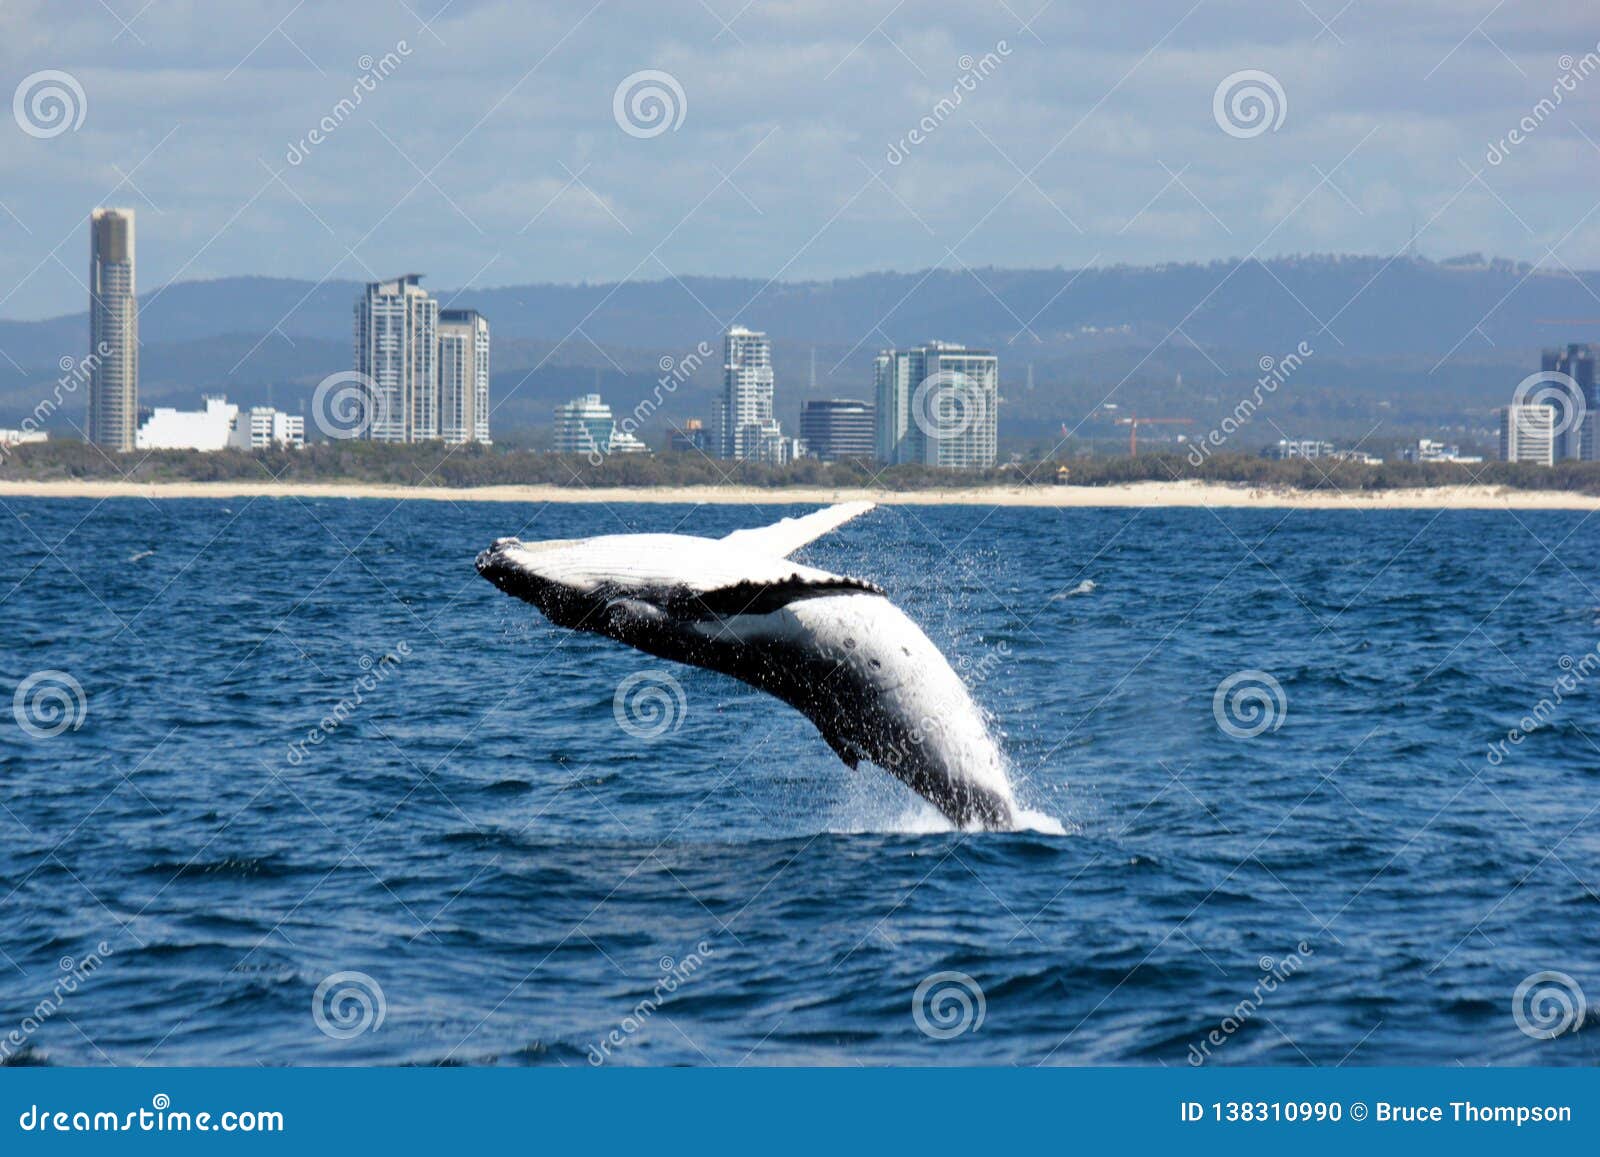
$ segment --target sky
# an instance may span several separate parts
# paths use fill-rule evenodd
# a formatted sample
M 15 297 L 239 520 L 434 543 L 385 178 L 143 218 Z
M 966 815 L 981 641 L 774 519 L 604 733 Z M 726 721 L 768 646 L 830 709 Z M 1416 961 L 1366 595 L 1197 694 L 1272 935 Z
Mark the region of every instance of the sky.
M 851 0 L 494 3 L 471 0 L 209 0 L 0 0 L 0 90 L 12 96 L 12 117 L 0 121 L 0 318 L 38 318 L 86 309 L 87 215 L 98 204 L 137 210 L 140 288 L 237 274 L 366 281 L 417 271 L 435 288 L 722 275 L 804 281 L 886 270 L 1151 264 L 1315 252 L 1395 253 L 1416 229 L 1418 252 L 1435 259 L 1475 251 L 1571 269 L 1600 268 L 1600 25 L 1591 0 L 1185 0 L 1114 4 L 1037 0 Z

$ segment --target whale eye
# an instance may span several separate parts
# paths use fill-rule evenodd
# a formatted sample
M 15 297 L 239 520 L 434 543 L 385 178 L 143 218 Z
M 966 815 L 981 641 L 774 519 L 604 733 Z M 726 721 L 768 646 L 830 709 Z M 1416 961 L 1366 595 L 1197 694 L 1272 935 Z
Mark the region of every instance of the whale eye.
M 881 669 L 882 665 L 881 661 L 875 658 L 869 659 L 869 665 L 874 669 Z
M 856 641 L 853 637 L 846 637 L 844 641 L 844 645 L 846 649 L 853 649 L 857 646 Z

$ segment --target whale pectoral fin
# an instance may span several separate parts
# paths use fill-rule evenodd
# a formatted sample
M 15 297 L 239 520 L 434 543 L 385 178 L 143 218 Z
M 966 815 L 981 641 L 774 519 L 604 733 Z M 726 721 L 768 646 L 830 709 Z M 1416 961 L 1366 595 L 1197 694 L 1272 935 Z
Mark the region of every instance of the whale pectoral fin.
M 801 517 L 786 518 L 770 526 L 737 530 L 725 536 L 723 541 L 751 551 L 783 557 L 787 557 L 815 539 L 874 508 L 875 503 L 868 501 L 854 501 L 831 506 Z

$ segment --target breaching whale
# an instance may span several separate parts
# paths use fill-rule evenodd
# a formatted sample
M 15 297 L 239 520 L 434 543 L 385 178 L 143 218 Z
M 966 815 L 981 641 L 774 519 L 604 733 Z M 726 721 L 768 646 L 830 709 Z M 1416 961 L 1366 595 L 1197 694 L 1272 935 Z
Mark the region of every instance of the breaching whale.
M 795 563 L 788 556 L 818 537 L 874 507 L 871 502 L 852 502 L 714 539 L 676 534 L 633 534 L 527 543 L 502 537 L 476 558 L 476 571 L 503 591 L 533 604 L 557 626 L 601 634 L 655 656 L 731 675 L 789 704 L 808 717 L 840 758 L 853 770 L 866 759 L 903 781 L 961 828 L 1014 829 L 1019 811 L 998 749 L 967 687 L 923 631 L 870 582 Z

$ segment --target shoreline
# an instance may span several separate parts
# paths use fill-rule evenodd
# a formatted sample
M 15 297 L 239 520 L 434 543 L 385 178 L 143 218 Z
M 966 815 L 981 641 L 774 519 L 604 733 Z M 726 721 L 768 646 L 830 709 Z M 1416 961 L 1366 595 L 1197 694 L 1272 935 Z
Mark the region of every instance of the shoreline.
M 288 483 L 216 482 L 141 483 L 92 480 L 0 481 L 0 497 L 87 499 L 135 498 L 158 499 L 296 498 L 412 500 L 466 502 L 735 504 L 740 505 L 819 505 L 863 499 L 886 505 L 947 505 L 1058 508 L 1111 507 L 1208 507 L 1379 510 L 1383 509 L 1600 510 L 1600 496 L 1563 491 L 1523 490 L 1481 485 L 1351 492 L 1298 490 L 1233 483 L 1192 481 L 1127 483 L 1099 486 L 994 487 L 899 491 L 835 488 L 688 487 L 588 488 L 547 485 L 511 485 L 468 488 L 418 487 L 350 482 Z

